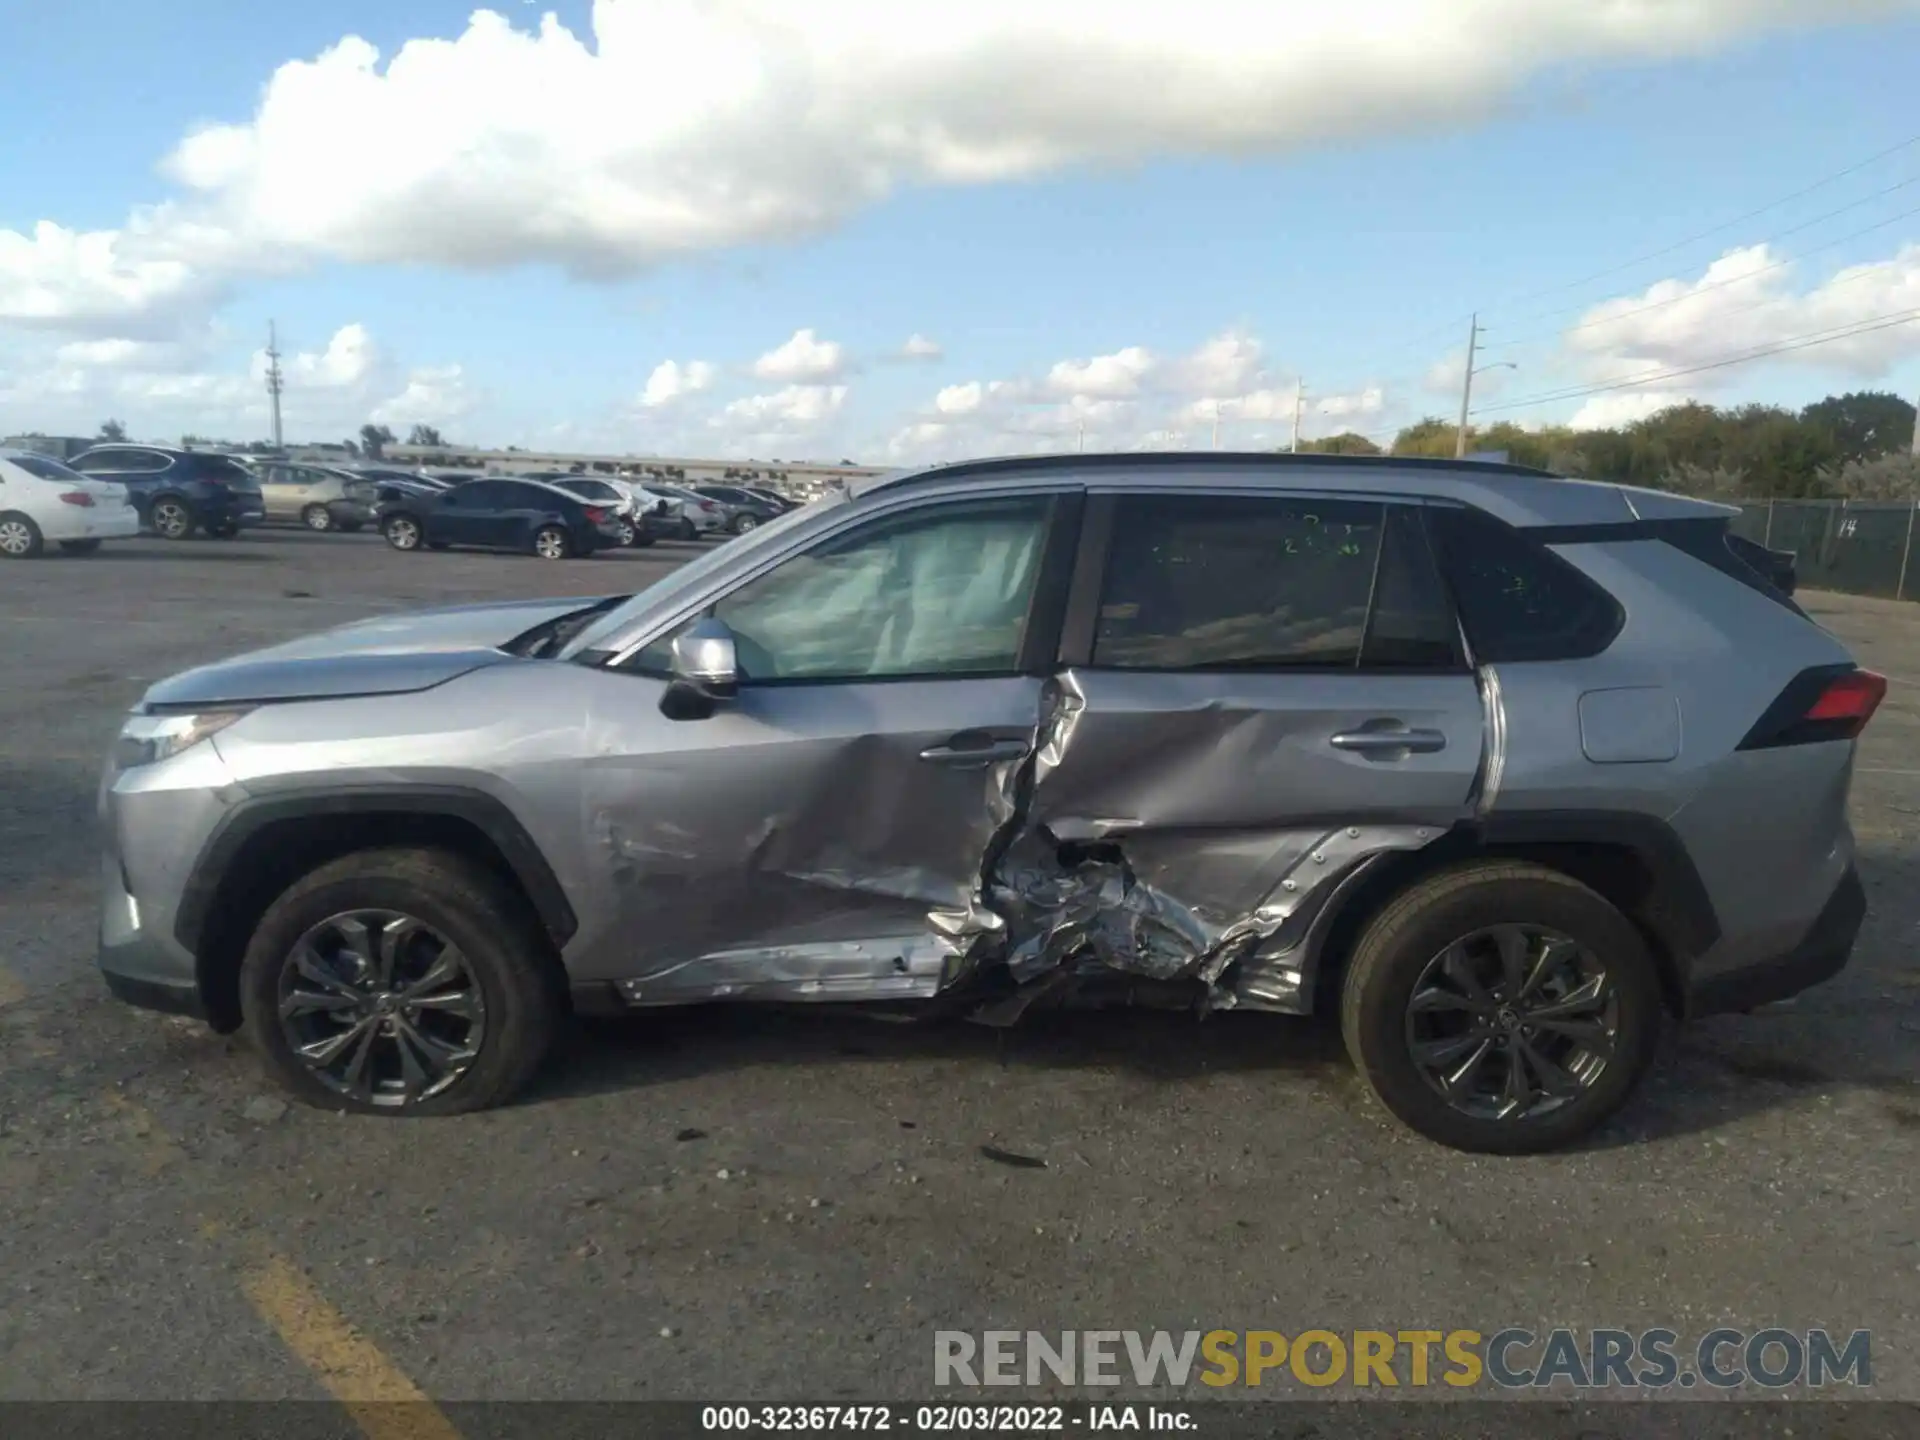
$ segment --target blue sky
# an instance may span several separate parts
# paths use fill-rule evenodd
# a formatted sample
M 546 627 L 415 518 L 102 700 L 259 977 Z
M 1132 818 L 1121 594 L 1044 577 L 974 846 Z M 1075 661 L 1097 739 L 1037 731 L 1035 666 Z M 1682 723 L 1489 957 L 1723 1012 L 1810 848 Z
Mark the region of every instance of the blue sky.
M 912 6 L 922 39 L 889 32 L 868 0 L 736 0 L 721 44 L 673 0 L 496 6 L 501 21 L 474 35 L 467 4 L 325 0 L 301 7 L 126 0 L 0 1 L 10 113 L 65 117 L 0 138 L 0 431 L 90 429 L 111 413 L 142 435 L 265 433 L 256 351 L 271 317 L 292 360 L 287 415 L 293 438 L 339 439 L 372 417 L 492 444 L 820 458 L 904 458 L 1079 444 L 1210 443 L 1215 409 L 1225 444 L 1282 444 L 1298 377 L 1308 433 L 1374 431 L 1454 408 L 1468 312 L 1482 311 L 1490 359 L 1521 366 L 1482 377 L 1488 406 L 1651 375 L 1653 382 L 1485 415 L 1608 423 L 1683 397 L 1799 404 L 1841 388 L 1920 390 L 1920 321 L 1690 377 L 1659 375 L 1920 308 L 1918 142 L 1693 244 L 1682 242 L 1920 136 L 1911 100 L 1920 11 L 1898 3 L 1806 3 L 1802 18 L 1859 13 L 1853 23 L 1778 29 L 1761 0 L 1673 0 L 1688 22 L 1677 36 L 1515 22 L 1520 0 L 1361 0 L 1339 7 L 1274 4 L 1294 28 L 1204 0 L 1179 8 L 1202 40 L 1080 0 Z M 289 71 L 351 35 L 378 49 L 379 62 Z M 711 383 L 649 406 L 648 379 L 668 360 Z M 910 335 L 935 341 L 939 357 L 902 358 Z M 1595 325 L 1604 303 L 1642 313 Z M 223 135 L 175 149 L 208 124 Z

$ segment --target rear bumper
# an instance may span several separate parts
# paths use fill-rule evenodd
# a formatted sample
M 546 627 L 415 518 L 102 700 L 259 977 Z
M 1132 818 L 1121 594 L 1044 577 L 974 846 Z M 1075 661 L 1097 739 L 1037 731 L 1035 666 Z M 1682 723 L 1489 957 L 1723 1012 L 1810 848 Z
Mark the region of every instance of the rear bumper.
M 45 538 L 55 541 L 93 540 L 136 537 L 140 532 L 139 513 L 130 505 L 96 505 L 90 507 L 58 506 L 47 514 L 41 527 Z
M 1773 959 L 1714 975 L 1691 988 L 1686 1001 L 1690 1017 L 1748 1010 L 1791 997 L 1838 974 L 1847 964 L 1867 913 L 1867 897 L 1857 869 L 1850 866 L 1804 938 L 1790 951 Z

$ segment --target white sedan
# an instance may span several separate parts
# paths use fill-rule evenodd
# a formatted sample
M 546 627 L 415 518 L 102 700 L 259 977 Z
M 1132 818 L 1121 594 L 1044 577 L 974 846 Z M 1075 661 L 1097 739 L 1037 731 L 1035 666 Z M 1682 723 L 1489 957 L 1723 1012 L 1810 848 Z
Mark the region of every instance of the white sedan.
M 0 449 L 0 559 L 33 558 L 52 542 L 68 553 L 83 554 L 96 550 L 103 539 L 135 537 L 139 531 L 139 516 L 122 485 L 87 477 L 48 456 L 28 451 Z

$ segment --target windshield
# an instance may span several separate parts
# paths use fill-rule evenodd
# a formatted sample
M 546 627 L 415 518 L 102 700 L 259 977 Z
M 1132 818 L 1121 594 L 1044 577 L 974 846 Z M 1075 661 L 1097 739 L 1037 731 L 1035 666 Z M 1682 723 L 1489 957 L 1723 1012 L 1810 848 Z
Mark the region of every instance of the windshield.
M 752 531 L 750 540 L 738 540 L 716 547 L 696 560 L 668 574 L 575 636 L 558 658 L 573 660 L 587 653 L 606 650 L 637 617 L 674 594 L 697 587 L 710 576 L 739 562 L 746 545 L 755 550 L 778 542 L 782 536 L 804 524 L 826 506 L 844 502 L 847 496 L 835 493 L 806 506 L 798 506 Z

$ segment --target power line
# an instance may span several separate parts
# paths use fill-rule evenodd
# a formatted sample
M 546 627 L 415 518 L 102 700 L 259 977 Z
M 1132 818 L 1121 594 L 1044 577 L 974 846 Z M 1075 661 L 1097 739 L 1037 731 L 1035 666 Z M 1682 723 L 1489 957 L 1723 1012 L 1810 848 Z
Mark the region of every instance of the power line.
M 1556 339 L 1581 331 L 1615 323 L 1637 315 L 1683 303 L 1697 296 L 1750 281 L 1758 276 L 1788 268 L 1799 261 L 1920 214 L 1920 207 L 1915 207 L 1843 235 L 1811 249 L 1733 278 L 1691 288 L 1683 294 L 1648 303 L 1605 317 L 1503 343 L 1505 347 L 1516 347 Z M 1919 174 L 1874 195 L 1759 242 L 1769 244 L 1867 202 L 1920 182 Z M 1554 314 L 1578 313 L 1592 306 L 1580 306 L 1528 318 L 1549 318 Z
M 1618 265 L 1564 284 L 1546 287 L 1509 298 L 1506 304 L 1514 304 L 1545 295 L 1562 293 L 1623 272 L 1652 260 L 1665 257 L 1700 241 L 1718 235 L 1868 168 L 1878 162 L 1920 143 L 1920 135 L 1916 135 L 1781 198 L 1681 240 Z
M 1814 332 L 1739 354 L 1692 366 L 1652 370 L 1613 382 L 1569 388 L 1476 408 L 1474 413 L 1482 414 L 1574 399 L 1656 384 L 1664 381 L 1726 368 L 1776 355 L 1812 348 L 1903 325 L 1920 318 L 1920 308 L 1882 316 L 1821 332 Z

